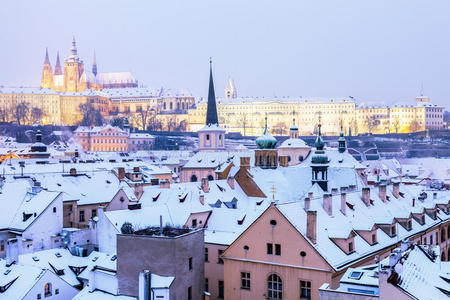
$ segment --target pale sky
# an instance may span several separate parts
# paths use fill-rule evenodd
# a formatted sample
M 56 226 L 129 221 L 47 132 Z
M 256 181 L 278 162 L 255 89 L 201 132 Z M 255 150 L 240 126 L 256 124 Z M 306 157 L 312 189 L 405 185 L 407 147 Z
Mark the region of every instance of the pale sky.
M 45 47 L 49 48 L 50 60 L 54 66 L 57 49 L 63 59 L 69 55 L 72 35 L 76 36 L 79 53 L 90 70 L 94 48 L 96 52 L 99 71 L 131 71 L 141 84 L 150 87 L 189 88 L 195 96 L 207 96 L 208 59 L 213 56 L 216 96 L 223 96 L 227 77 L 233 77 L 240 96 L 315 96 L 322 97 L 353 96 L 359 102 L 413 102 L 423 86 L 425 94 L 429 95 L 434 103 L 449 107 L 450 91 L 450 0 L 419 0 L 332 0 L 252 1 L 248 0 L 160 1 L 63 0 L 45 1 L 2 0 L 0 6 L 0 86 L 39 86 Z

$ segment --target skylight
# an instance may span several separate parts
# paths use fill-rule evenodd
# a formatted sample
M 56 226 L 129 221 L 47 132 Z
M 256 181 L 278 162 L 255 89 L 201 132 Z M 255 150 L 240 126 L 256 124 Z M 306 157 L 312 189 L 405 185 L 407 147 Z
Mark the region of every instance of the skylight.
M 363 272 L 354 271 L 350 273 L 349 278 L 351 279 L 355 279 L 359 280 L 362 277 L 363 273 Z

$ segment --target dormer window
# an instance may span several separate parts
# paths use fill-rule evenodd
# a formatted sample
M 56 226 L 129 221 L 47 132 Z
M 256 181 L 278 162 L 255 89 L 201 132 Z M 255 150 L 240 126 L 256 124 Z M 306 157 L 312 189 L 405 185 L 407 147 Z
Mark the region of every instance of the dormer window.
M 395 224 L 391 226 L 391 237 L 395 237 L 396 235 L 396 228 Z

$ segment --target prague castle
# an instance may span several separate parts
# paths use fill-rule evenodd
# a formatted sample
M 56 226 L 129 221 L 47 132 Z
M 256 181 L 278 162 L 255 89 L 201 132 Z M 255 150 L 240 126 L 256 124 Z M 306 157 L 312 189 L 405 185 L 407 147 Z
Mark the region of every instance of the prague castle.
M 107 88 L 133 88 L 138 86 L 137 80 L 135 80 L 130 72 L 123 72 L 99 73 L 94 52 L 94 60 L 91 72 L 85 69 L 84 61 L 78 57 L 75 36 L 72 42 L 71 55 L 64 60 L 64 70 L 60 63 L 59 52 L 57 56 L 54 73 L 49 59 L 48 50 L 46 52 L 42 73 L 41 88 L 49 88 L 61 92 L 82 92 L 88 89 L 92 89 L 99 90 Z

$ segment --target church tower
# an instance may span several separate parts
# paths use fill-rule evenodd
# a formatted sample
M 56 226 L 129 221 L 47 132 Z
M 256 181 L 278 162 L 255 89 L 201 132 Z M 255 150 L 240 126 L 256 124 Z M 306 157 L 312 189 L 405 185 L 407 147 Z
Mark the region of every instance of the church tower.
M 340 136 L 338 140 L 338 150 L 341 154 L 342 153 L 346 151 L 346 141 L 344 135 L 343 128 L 341 125 L 341 129 Z
M 54 75 L 63 75 L 62 70 L 62 68 L 60 63 L 59 50 L 57 53 L 57 57 L 54 73 Z
M 296 126 L 295 121 L 295 117 L 293 120 L 293 123 L 290 128 L 289 133 L 290 139 L 298 139 L 299 135 L 298 127 Z
M 46 49 L 46 51 L 44 63 L 42 72 L 41 83 L 41 88 L 53 88 L 53 74 L 52 69 L 49 58 L 48 53 L 48 49 Z
M 324 150 L 325 143 L 321 135 L 321 125 L 319 122 L 318 127 L 318 135 L 316 139 L 315 144 L 316 149 L 314 154 L 311 159 L 312 177 L 312 185 L 317 184 L 321 187 L 324 192 L 328 191 L 328 172 L 329 160 Z
M 230 77 L 229 76 L 227 83 L 227 85 L 225 91 L 225 98 L 228 99 L 232 99 L 237 98 L 237 91 L 235 86 L 234 83 L 233 79 Z
M 94 51 L 94 56 L 93 60 L 92 73 L 95 75 L 93 76 L 97 76 L 97 69 L 96 56 L 95 49 Z
M 210 58 L 210 69 L 209 86 L 207 107 L 206 120 L 206 124 L 203 128 L 198 131 L 199 145 L 199 151 L 225 151 L 225 130 L 219 126 L 218 118 L 215 95 L 213 79 L 212 70 L 212 62 Z
M 80 78 L 84 71 L 84 64 L 82 60 L 78 57 L 77 52 L 75 37 L 73 37 L 71 52 L 71 55 L 65 60 L 64 65 L 64 91 L 69 92 L 80 92 L 84 90 L 80 84 Z

